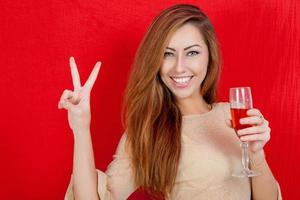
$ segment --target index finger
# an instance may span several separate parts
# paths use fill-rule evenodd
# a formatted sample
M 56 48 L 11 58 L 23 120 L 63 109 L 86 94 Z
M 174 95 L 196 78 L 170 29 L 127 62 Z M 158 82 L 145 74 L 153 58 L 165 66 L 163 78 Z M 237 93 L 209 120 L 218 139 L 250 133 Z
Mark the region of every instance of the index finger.
M 99 60 L 95 65 L 88 79 L 84 85 L 83 87 L 85 87 L 89 89 L 93 89 L 92 88 L 95 82 L 98 75 L 100 69 L 101 63 Z
M 74 57 L 70 57 L 69 61 L 71 70 L 72 78 L 74 89 L 74 91 L 79 90 L 81 87 L 80 77 L 79 74 L 75 61 Z
M 261 111 L 255 108 L 253 108 L 248 110 L 247 111 L 247 115 L 250 116 L 262 116 L 262 113 L 260 112 Z

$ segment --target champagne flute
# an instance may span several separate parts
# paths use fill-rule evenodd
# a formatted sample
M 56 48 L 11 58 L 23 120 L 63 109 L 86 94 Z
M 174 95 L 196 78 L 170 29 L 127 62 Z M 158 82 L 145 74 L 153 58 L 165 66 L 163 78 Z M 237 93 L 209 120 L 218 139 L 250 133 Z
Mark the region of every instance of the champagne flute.
M 245 129 L 243 128 L 251 127 L 251 125 L 244 125 L 239 122 L 241 118 L 248 117 L 246 113 L 248 109 L 249 109 L 253 108 L 253 104 L 252 100 L 251 89 L 250 87 L 238 87 L 234 88 L 230 88 L 230 92 L 229 96 L 230 106 L 232 121 L 233 128 L 234 128 L 236 132 L 240 129 Z M 232 176 L 237 177 L 251 177 L 259 175 L 259 173 L 250 169 L 249 168 L 249 161 L 248 146 L 249 146 L 248 142 L 241 142 L 242 154 L 242 164 L 243 168 L 241 171 L 232 173 Z

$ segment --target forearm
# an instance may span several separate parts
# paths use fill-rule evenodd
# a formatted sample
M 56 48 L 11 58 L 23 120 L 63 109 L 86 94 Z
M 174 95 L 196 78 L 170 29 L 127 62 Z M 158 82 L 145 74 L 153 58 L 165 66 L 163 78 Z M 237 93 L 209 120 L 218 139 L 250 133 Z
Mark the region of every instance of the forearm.
M 260 173 L 260 175 L 252 178 L 251 183 L 252 181 L 252 196 L 254 200 L 277 200 L 278 198 L 278 192 L 277 183 L 265 159 L 263 151 L 261 152 L 251 156 L 251 169 L 252 169 Z
M 95 166 L 91 137 L 90 130 L 86 130 L 74 134 L 74 148 L 73 169 L 73 173 L 74 195 L 76 200 L 84 200 L 89 199 L 94 200 L 99 200 L 97 192 L 97 172 Z

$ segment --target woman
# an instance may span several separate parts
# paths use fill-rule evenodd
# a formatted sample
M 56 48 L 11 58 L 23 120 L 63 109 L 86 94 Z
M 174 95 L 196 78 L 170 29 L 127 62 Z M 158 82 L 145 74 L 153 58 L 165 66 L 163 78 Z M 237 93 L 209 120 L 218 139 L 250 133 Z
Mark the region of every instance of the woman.
M 279 187 L 264 157 L 263 148 L 270 138 L 270 129 L 267 122 L 258 109 L 252 109 L 247 111 L 248 117 L 243 119 L 242 123 L 251 125 L 253 127 L 237 131 L 242 141 L 248 141 L 250 145 L 251 168 L 262 174 L 252 179 L 244 178 L 235 178 L 231 176 L 232 171 L 242 168 L 240 163 L 241 151 L 239 145 L 240 141 L 230 124 L 230 113 L 228 103 L 216 103 L 216 91 L 220 68 L 219 59 L 219 51 L 213 28 L 207 16 L 196 7 L 191 5 L 181 4 L 169 8 L 160 13 L 153 22 L 140 45 L 136 55 L 125 96 L 123 118 L 126 131 L 119 143 L 114 159 L 105 173 L 95 169 L 90 133 L 90 106 L 89 102 L 90 92 L 100 68 L 99 61 L 95 66 L 87 82 L 82 87 L 73 57 L 70 61 L 74 87 L 74 91 L 65 90 L 59 103 L 59 107 L 68 110 L 69 123 L 74 133 L 74 154 L 73 175 L 65 199 L 127 199 L 138 187 L 159 199 L 281 199 Z

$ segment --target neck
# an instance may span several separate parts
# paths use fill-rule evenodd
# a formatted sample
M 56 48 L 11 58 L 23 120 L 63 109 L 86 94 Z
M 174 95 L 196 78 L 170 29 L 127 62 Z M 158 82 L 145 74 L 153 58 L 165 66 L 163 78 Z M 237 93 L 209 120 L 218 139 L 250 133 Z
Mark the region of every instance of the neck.
M 177 104 L 182 114 L 183 115 L 187 115 L 202 114 L 208 112 L 210 109 L 211 111 L 211 106 L 207 103 L 205 101 L 201 95 L 200 95 L 197 97 L 181 99 L 177 99 Z

